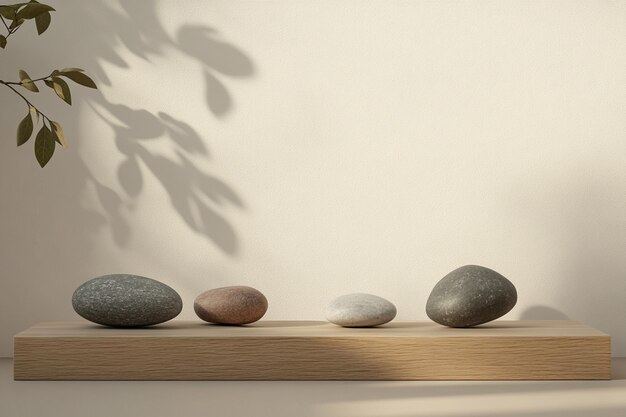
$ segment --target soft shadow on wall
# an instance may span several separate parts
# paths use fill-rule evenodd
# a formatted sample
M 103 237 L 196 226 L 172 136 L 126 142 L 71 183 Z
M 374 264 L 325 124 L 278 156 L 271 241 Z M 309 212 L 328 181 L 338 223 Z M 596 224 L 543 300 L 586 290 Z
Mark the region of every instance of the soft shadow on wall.
M 245 211 L 245 201 L 226 180 L 206 172 L 211 156 L 207 143 L 211 138 L 196 130 L 184 120 L 184 115 L 161 111 L 151 112 L 109 100 L 101 91 L 111 83 L 105 68 L 110 65 L 128 69 L 128 77 L 138 76 L 124 59 L 130 53 L 147 60 L 172 48 L 184 53 L 197 64 L 197 69 L 208 82 L 201 94 L 206 95 L 207 117 L 217 121 L 234 109 L 235 102 L 224 81 L 253 76 L 256 69 L 251 59 L 238 47 L 224 40 L 224 35 L 209 26 L 183 25 L 168 35 L 157 14 L 158 3 L 154 1 L 134 2 L 74 1 L 50 2 L 56 9 L 50 30 L 38 39 L 32 27 L 24 28 L 22 45 L 8 44 L 9 54 L 0 59 L 1 73 L 8 78 L 19 68 L 29 69 L 32 74 L 59 66 L 77 66 L 85 68 L 102 90 L 86 92 L 75 87 L 75 106 L 67 109 L 54 97 L 46 97 L 47 91 L 34 98 L 61 122 L 70 141 L 69 150 L 59 150 L 45 169 L 40 169 L 34 160 L 31 142 L 19 149 L 15 148 L 13 127 L 23 110 L 18 99 L 2 92 L 2 102 L 11 106 L 11 111 L 0 114 L 1 126 L 12 126 L 3 130 L 0 190 L 12 198 L 0 200 L 0 210 L 6 214 L 0 221 L 4 236 L 0 243 L 0 257 L 7 278 L 1 280 L 3 298 L 0 355 L 11 350 L 11 336 L 29 325 L 48 317 L 44 312 L 52 312 L 57 319 L 72 318 L 68 297 L 79 283 L 99 272 L 86 262 L 96 247 L 93 240 L 103 229 L 111 232 L 113 241 L 122 249 L 128 244 L 133 229 L 126 219 L 148 179 L 157 180 L 169 197 L 173 215 L 178 215 L 190 229 L 205 237 L 216 250 L 229 257 L 237 256 L 240 248 L 240 238 L 224 212 L 228 206 Z M 101 178 L 81 159 L 79 148 L 100 138 L 82 134 L 80 106 L 86 103 L 112 128 L 117 148 L 124 158 L 117 168 L 117 182 Z M 166 156 L 150 148 L 154 138 L 171 142 L 172 156 Z M 87 206 L 83 202 L 86 194 L 95 191 L 100 207 Z M 9 320 L 16 308 L 24 303 L 36 307 L 20 311 L 20 317 Z M 58 316 L 61 306 L 68 314 Z
M 547 181 L 531 174 L 506 194 L 504 200 L 508 210 L 518 213 L 518 219 L 538 233 L 537 247 L 547 247 L 559 258 L 554 271 L 547 271 L 544 280 L 547 293 L 554 293 L 554 304 L 558 309 L 542 305 L 530 306 L 521 315 L 522 319 L 576 320 L 592 326 L 612 336 L 612 354 L 625 351 L 626 343 L 622 336 L 626 320 L 626 279 L 626 259 L 622 250 L 626 243 L 626 234 L 623 226 L 626 213 L 624 206 L 623 173 L 603 172 L 581 164 L 570 172 L 565 171 L 562 178 L 552 179 L 553 184 L 538 191 L 536 184 Z

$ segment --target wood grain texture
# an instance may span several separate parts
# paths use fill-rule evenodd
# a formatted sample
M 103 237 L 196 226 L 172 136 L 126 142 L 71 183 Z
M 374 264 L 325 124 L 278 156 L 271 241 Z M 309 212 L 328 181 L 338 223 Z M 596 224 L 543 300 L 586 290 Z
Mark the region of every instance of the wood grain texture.
M 198 322 L 175 321 L 159 326 L 141 329 L 112 329 L 81 322 L 48 322 L 39 324 L 15 336 L 14 375 L 15 380 L 534 380 L 557 379 L 610 379 L 610 336 L 574 321 L 497 321 L 472 329 L 455 329 L 443 327 L 431 322 L 394 322 L 382 327 L 362 329 L 346 329 L 323 322 L 281 322 L 263 321 L 247 326 L 235 327 L 211 325 Z

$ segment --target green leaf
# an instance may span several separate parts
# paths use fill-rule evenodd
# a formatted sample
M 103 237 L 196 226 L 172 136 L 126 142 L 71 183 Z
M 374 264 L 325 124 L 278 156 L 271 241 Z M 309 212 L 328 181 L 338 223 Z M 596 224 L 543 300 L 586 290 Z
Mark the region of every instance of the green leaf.
M 55 9 L 50 6 L 44 4 L 38 3 L 29 3 L 17 13 L 16 17 L 19 19 L 32 19 L 46 12 L 55 11 Z
M 51 22 L 51 15 L 49 12 L 45 12 L 41 14 L 37 16 L 36 15 L 35 21 L 38 34 L 39 35 L 43 34 L 48 28 Z
M 22 86 L 30 91 L 35 92 L 39 92 L 39 90 L 35 83 L 31 81 L 23 81 L 21 84 Z
M 37 135 L 35 141 L 35 155 L 37 160 L 42 168 L 46 165 L 53 155 L 55 147 L 55 141 L 51 132 L 48 127 L 44 125 L 40 130 Z
M 34 123 L 37 124 L 39 123 L 39 111 L 34 107 L 29 105 L 29 110 L 32 117 L 34 117 Z
M 30 91 L 35 92 L 39 92 L 38 88 L 27 73 L 23 70 L 19 70 L 19 72 L 20 82 L 22 86 Z
M 32 80 L 28 74 L 23 70 L 19 70 L 19 77 L 22 82 L 26 80 L 32 82 Z
M 0 5 L 0 16 L 10 20 L 14 20 L 15 18 L 16 11 L 13 7 L 5 5 Z
M 1 35 L 0 36 L 0 46 L 3 50 L 6 47 L 7 41 L 5 36 Z
M 30 111 L 19 124 L 17 131 L 17 146 L 20 146 L 28 141 L 31 136 L 33 132 L 33 121 L 31 116 Z
M 18 3 L 11 5 L 9 5 L 7 6 L 13 8 L 16 12 L 23 6 L 29 3 L 25 2 L 22 2 L 24 3 Z
M 54 121 L 50 121 L 52 128 L 52 132 L 55 139 L 63 148 L 67 148 L 67 143 L 64 134 L 63 130 L 60 124 Z
M 11 25 L 9 27 L 10 30 L 12 30 L 20 26 L 26 20 L 22 19 L 17 19 L 16 17 L 16 19 L 12 21 Z
M 26 81 L 27 82 L 22 82 L 22 86 L 32 92 L 39 92 L 39 90 L 37 86 L 31 81 L 30 82 Z
M 44 82 L 47 86 L 53 89 L 54 89 L 54 84 L 51 80 L 45 79 Z
M 71 93 L 68 85 L 65 81 L 58 77 L 52 77 L 53 87 L 57 95 L 62 99 L 68 104 L 71 105 Z
M 81 72 L 75 71 L 62 71 L 61 75 L 66 77 L 79 84 L 89 88 L 98 89 L 95 83 L 90 77 L 85 74 Z
M 79 68 L 65 68 L 58 72 L 61 72 L 59 73 L 74 72 L 84 72 L 84 70 Z

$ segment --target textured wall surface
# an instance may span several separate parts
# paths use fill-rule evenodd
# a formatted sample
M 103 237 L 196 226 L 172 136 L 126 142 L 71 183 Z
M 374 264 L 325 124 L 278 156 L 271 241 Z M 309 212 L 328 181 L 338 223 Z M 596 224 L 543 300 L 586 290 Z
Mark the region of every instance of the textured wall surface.
M 21 67 L 34 77 L 46 75 L 51 68 L 84 67 L 101 86 L 98 91 L 75 88 L 72 109 L 47 90 L 31 97 L 64 126 L 71 147 L 57 151 L 47 168 L 39 169 L 30 143 L 16 149 L 14 128 L 27 109 L 6 89 L 0 89 L 0 356 L 12 355 L 12 335 L 37 321 L 80 318 L 71 309 L 71 293 L 83 281 L 100 274 L 125 272 L 157 278 L 178 290 L 185 303 L 181 318 L 195 318 L 191 301 L 200 292 L 213 287 L 238 284 L 254 286 L 267 294 L 270 319 L 322 319 L 324 306 L 335 296 L 354 291 L 377 293 L 396 304 L 399 319 L 425 319 L 425 301 L 437 280 L 454 268 L 468 263 L 492 267 L 516 284 L 520 301 L 507 318 L 575 318 L 613 335 L 614 356 L 626 354 L 626 1 L 551 2 L 343 1 L 241 1 L 127 2 L 93 0 L 51 2 L 56 8 L 50 30 L 38 39 L 33 26 L 21 28 L 0 53 L 0 79 L 14 79 Z

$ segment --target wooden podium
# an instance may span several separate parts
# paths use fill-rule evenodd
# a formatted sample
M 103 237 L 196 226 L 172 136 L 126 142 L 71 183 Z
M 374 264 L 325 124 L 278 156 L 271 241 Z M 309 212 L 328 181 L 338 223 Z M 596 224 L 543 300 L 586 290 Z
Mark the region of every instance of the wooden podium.
M 67 322 L 44 322 L 18 334 L 14 339 L 14 380 L 523 380 L 610 379 L 611 369 L 610 336 L 575 321 L 496 321 L 475 328 L 461 329 L 447 328 L 429 321 L 404 322 L 399 321 L 375 328 L 343 328 L 325 322 L 307 321 L 262 321 L 246 326 L 228 326 L 212 325 L 197 321 L 174 321 L 157 326 L 137 329 L 106 328 L 85 321 Z

